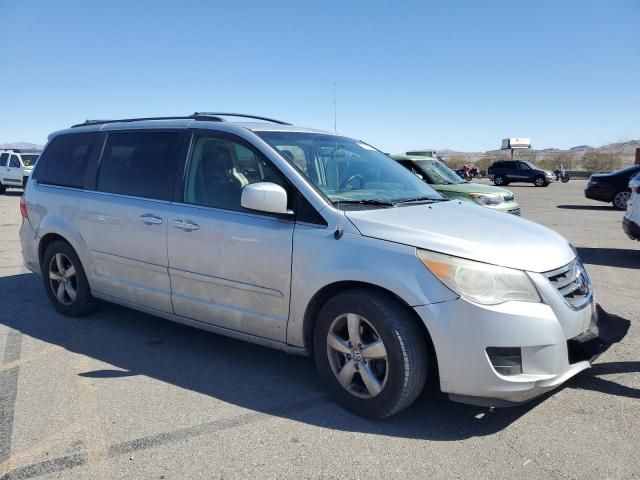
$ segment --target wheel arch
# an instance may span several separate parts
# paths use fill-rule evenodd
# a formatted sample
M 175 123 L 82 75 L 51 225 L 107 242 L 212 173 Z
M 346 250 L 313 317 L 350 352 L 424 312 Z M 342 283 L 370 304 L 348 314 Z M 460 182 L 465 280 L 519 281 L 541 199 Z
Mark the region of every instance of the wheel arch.
M 57 240 L 63 241 L 71 246 L 77 253 L 77 249 L 73 245 L 68 239 L 58 233 L 54 232 L 50 232 L 42 236 L 38 244 L 38 256 L 39 264 L 42 265 L 42 261 L 45 253 L 47 249 L 51 244 Z
M 327 301 L 339 293 L 355 289 L 364 289 L 378 293 L 392 299 L 404 308 L 413 319 L 417 322 L 427 341 L 427 345 L 429 354 L 429 360 L 434 362 L 434 366 L 433 370 L 434 375 L 428 380 L 429 385 L 433 381 L 435 386 L 439 386 L 439 373 L 436 351 L 431 336 L 427 327 L 416 312 L 403 298 L 391 291 L 378 285 L 360 281 L 338 281 L 333 283 L 326 285 L 316 292 L 307 305 L 304 315 L 303 332 L 305 348 L 309 353 L 313 353 L 313 334 L 317 317 L 319 312 Z

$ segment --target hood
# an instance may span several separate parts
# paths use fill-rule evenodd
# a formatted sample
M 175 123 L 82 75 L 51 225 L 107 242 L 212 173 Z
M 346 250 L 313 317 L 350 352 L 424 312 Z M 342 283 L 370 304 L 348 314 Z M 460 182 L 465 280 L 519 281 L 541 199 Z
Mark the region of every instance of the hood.
M 571 262 L 576 257 L 567 240 L 555 232 L 539 224 L 511 215 L 454 201 L 446 201 L 441 203 L 359 211 L 345 211 L 346 216 L 364 236 L 403 244 L 491 264 L 534 272 L 544 272 L 554 270 Z
M 513 193 L 509 190 L 503 188 L 475 183 L 461 183 L 459 184 L 429 184 L 429 186 L 439 191 L 448 192 L 455 192 L 467 194 L 472 193 L 499 194 L 503 197 L 513 196 Z

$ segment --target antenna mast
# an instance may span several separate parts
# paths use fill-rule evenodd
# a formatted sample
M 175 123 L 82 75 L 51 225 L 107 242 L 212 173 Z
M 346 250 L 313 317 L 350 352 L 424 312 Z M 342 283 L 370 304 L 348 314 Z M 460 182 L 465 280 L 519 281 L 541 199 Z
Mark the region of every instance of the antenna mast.
M 333 86 L 333 91 L 334 121 L 334 134 L 337 134 L 337 115 L 336 88 L 336 83 L 334 79 Z

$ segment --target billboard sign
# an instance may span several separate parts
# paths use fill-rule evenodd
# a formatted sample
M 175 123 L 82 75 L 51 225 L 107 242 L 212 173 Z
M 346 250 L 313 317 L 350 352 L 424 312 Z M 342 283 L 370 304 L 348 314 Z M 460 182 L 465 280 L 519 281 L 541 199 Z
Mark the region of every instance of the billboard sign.
M 531 149 L 531 139 L 522 137 L 512 137 L 510 138 L 506 138 L 502 140 L 502 145 L 501 149 L 505 150 L 508 149 L 519 149 L 526 148 Z

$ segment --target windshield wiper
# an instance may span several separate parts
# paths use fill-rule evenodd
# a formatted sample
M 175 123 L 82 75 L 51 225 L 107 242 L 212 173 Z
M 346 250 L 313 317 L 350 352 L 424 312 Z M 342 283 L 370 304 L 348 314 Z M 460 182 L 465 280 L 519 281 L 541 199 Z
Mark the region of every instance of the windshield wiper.
M 402 205 L 416 203 L 416 204 L 421 203 L 431 203 L 443 201 L 447 201 L 450 199 L 446 198 L 442 198 L 424 197 L 418 197 L 414 198 L 400 201 L 397 202 L 398 205 Z
M 392 207 L 396 206 L 396 203 L 391 201 L 386 200 L 372 199 L 347 199 L 343 200 L 332 200 L 332 203 L 336 205 L 342 204 L 353 205 L 364 205 L 379 206 Z

